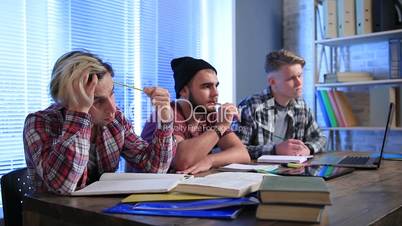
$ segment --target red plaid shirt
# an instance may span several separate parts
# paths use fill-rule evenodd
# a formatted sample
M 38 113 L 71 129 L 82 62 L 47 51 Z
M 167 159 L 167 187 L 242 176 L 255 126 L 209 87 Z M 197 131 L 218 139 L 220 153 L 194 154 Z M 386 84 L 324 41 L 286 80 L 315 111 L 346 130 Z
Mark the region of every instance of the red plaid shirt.
M 61 194 L 68 194 L 87 185 L 89 172 L 87 166 L 89 159 L 90 142 L 92 125 L 89 114 L 69 111 L 60 105 L 55 104 L 44 110 L 30 114 L 26 118 L 23 135 L 26 162 L 30 174 L 33 178 L 38 190 L 54 192 Z M 175 154 L 176 146 L 172 135 L 173 129 L 173 123 L 161 124 L 160 129 L 156 130 L 152 143 L 148 144 L 134 133 L 132 125 L 127 120 L 118 108 L 114 121 L 105 126 L 101 127 L 95 141 L 97 162 L 96 172 L 99 176 L 104 172 L 114 172 L 118 166 L 120 155 L 124 157 L 129 164 L 138 169 L 148 172 L 166 173 Z

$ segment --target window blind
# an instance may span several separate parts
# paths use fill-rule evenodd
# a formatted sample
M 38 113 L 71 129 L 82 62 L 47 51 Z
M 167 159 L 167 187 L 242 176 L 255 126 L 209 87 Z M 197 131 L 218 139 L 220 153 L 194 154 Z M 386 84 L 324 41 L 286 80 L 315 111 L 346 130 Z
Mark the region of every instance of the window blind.
M 149 86 L 158 86 L 168 89 L 173 100 L 175 96 L 173 74 L 170 67 L 170 61 L 174 58 L 184 56 L 200 57 L 202 40 L 201 17 L 208 17 L 208 11 L 200 11 L 202 0 L 118 0 L 114 1 L 100 0 L 70 0 L 66 1 L 52 0 L 29 1 L 25 0 L 1 0 L 0 5 L 0 20 L 3 24 L 0 28 L 0 76 L 1 82 L 0 89 L 0 176 L 12 170 L 25 166 L 22 132 L 26 114 L 46 108 L 51 102 L 48 86 L 52 67 L 57 58 L 67 51 L 78 49 L 87 49 L 111 63 L 115 71 L 115 80 L 123 83 L 140 87 Z M 141 92 L 116 86 L 115 91 L 116 102 L 118 106 L 133 123 L 137 134 L 141 132 L 143 125 L 153 111 L 148 97 Z

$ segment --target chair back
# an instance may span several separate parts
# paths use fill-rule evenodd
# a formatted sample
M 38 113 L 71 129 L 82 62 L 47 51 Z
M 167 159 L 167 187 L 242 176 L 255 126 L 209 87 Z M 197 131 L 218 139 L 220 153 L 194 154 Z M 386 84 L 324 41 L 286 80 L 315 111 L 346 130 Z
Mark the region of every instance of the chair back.
M 34 189 L 32 181 L 28 175 L 28 172 L 27 167 L 15 170 L 6 174 L 1 177 L 1 192 L 3 205 L 4 219 L 4 226 L 22 226 L 22 211 L 23 199 L 26 194 L 32 194 L 34 191 Z

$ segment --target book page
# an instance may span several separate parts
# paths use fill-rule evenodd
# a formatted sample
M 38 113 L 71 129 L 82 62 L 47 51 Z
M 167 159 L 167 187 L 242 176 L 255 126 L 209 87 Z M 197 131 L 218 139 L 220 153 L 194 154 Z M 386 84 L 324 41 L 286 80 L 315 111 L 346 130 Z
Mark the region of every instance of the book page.
M 121 194 L 144 193 L 160 193 L 167 192 L 171 190 L 179 183 L 179 179 L 171 178 L 169 179 L 154 179 L 132 180 L 113 180 L 99 181 L 95 182 L 80 190 L 76 191 L 71 194 L 73 196 L 100 195 L 115 194 Z
M 263 178 L 264 174 L 256 173 L 234 172 L 223 172 L 209 175 L 204 177 L 196 177 L 182 181 L 179 184 L 175 189 L 176 191 L 187 192 L 198 194 L 209 194 L 202 192 L 207 192 L 206 188 L 215 188 L 224 190 L 239 191 L 240 194 L 254 192 L 258 190 Z M 190 190 L 188 186 L 193 186 Z M 219 195 L 224 195 L 223 193 Z
M 182 180 L 186 178 L 192 177 L 191 175 L 181 174 L 168 174 L 148 173 L 103 173 L 100 178 L 99 180 L 101 181 L 110 180 L 134 180 L 155 179 L 173 179 Z

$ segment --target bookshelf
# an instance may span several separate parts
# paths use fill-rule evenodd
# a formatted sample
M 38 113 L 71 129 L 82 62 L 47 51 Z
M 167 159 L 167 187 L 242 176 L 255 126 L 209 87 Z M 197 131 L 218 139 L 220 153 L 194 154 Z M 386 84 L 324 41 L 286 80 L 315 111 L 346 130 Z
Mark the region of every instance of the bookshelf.
M 402 39 L 402 29 L 396 29 L 398 30 L 393 30 L 380 32 L 376 32 L 367 34 L 358 35 L 343 37 L 329 39 L 317 40 L 316 39 L 315 43 L 320 45 L 337 47 L 340 46 L 346 46 L 355 44 L 366 43 L 376 42 L 381 41 L 393 39 Z
M 357 131 L 383 131 L 386 129 L 383 127 L 322 127 L 321 129 L 325 131 L 352 131 L 350 130 Z M 392 127 L 391 126 L 390 131 L 402 131 L 402 127 Z
M 402 131 L 402 113 L 397 111 L 402 111 L 401 103 L 402 91 L 402 77 L 401 73 L 397 78 L 392 78 L 388 76 L 388 71 L 379 76 L 374 76 L 374 80 L 362 81 L 345 82 L 325 83 L 323 74 L 328 73 L 334 74 L 338 72 L 343 72 L 345 68 L 351 71 L 359 71 L 354 67 L 349 67 L 355 62 L 359 60 L 352 57 L 344 57 L 340 55 L 346 52 L 348 55 L 353 47 L 364 44 L 373 44 L 374 46 L 378 43 L 389 43 L 384 51 L 390 56 L 389 48 L 390 40 L 402 40 L 402 29 L 391 30 L 364 34 L 324 39 L 323 16 L 322 5 L 316 5 L 315 20 L 315 25 L 316 37 L 314 43 L 315 65 L 314 71 L 315 81 L 314 87 L 316 95 L 314 99 L 315 113 L 316 119 L 319 108 L 324 115 L 323 103 L 318 102 L 323 100 L 322 94 L 317 95 L 318 91 L 324 91 L 328 93 L 334 91 L 340 91 L 346 94 L 357 90 L 369 93 L 375 93 L 377 88 L 388 90 L 395 95 L 393 99 L 384 100 L 385 102 L 392 101 L 396 103 L 395 112 L 394 116 L 399 118 L 395 119 L 396 123 L 391 129 L 393 131 Z M 358 132 L 383 131 L 384 127 L 378 124 L 372 123 L 371 118 L 376 118 L 377 114 L 373 113 L 370 105 L 363 113 L 360 111 L 354 113 L 358 121 L 358 125 L 348 126 L 331 126 L 328 125 L 329 112 L 324 118 L 325 124 L 321 124 L 321 129 L 328 132 L 333 149 L 337 144 L 338 139 L 335 138 L 341 133 Z M 386 62 L 382 62 L 385 67 L 391 64 L 391 58 Z M 379 96 L 373 95 L 374 96 L 367 95 L 368 104 L 373 100 L 369 98 Z M 333 111 L 333 115 L 338 119 L 337 115 Z M 353 109 L 355 103 L 350 103 Z M 340 110 L 338 107 L 338 116 Z M 389 72 L 391 72 L 391 66 Z
M 379 86 L 383 85 L 392 86 L 397 86 L 402 85 L 402 79 L 384 79 L 380 80 L 364 81 L 352 82 L 348 82 L 328 83 L 319 83 L 315 84 L 315 87 L 318 88 L 334 88 L 341 87 L 368 86 Z

